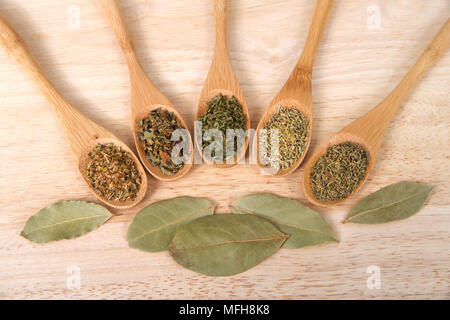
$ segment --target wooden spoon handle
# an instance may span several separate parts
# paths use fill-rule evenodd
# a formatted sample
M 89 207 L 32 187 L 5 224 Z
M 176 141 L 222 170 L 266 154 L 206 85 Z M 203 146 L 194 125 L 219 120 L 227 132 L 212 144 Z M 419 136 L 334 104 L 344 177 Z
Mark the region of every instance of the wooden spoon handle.
M 448 48 L 450 45 L 450 19 L 448 19 L 417 61 L 397 86 L 381 104 L 376 108 L 379 110 L 384 108 L 386 122 L 387 120 L 388 123 L 401 104 L 423 76 L 434 64 Z
M 115 34 L 121 48 L 124 53 L 127 57 L 130 55 L 135 56 L 135 50 L 131 40 L 129 32 L 121 10 L 120 5 L 118 0 L 99 0 L 99 1 L 105 12 L 111 26 Z
M 302 54 L 297 64 L 297 68 L 305 72 L 312 72 L 315 57 L 320 41 L 322 35 L 325 28 L 331 11 L 335 0 L 317 0 L 313 18 L 309 31 Z
M 216 31 L 216 39 L 215 46 L 216 54 L 223 54 L 228 55 L 228 36 L 227 28 L 228 18 L 227 12 L 228 4 L 227 0 L 214 0 L 214 11 Z
M 438 59 L 446 50 L 450 44 L 450 19 L 448 19 L 444 25 L 414 65 L 397 86 L 383 101 L 367 113 L 350 124 L 341 130 L 340 133 L 347 133 L 360 138 L 365 141 L 371 153 L 371 157 L 375 157 L 381 145 L 384 134 L 392 118 L 401 104 L 410 92 L 425 73 Z
M 48 79 L 33 56 L 32 55 L 22 39 L 4 17 L 0 16 L 0 42 L 6 51 L 19 65 L 40 90 L 45 97 L 52 105 L 56 113 L 61 120 L 74 153 L 79 154 L 85 145 L 82 141 L 90 140 L 102 130 L 95 124 L 84 116 L 67 102 L 64 99 Z

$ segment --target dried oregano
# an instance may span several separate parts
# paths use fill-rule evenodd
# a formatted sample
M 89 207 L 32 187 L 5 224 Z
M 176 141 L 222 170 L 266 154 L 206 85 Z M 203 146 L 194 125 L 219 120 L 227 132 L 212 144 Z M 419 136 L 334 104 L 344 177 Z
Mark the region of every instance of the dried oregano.
M 86 170 L 86 176 L 89 183 L 93 190 L 103 198 L 107 200 L 120 201 L 135 200 L 141 184 L 141 178 L 134 161 L 127 151 L 111 143 L 107 144 L 99 144 L 90 152 Z
M 304 153 L 307 141 L 309 119 L 297 109 L 293 108 L 289 108 L 279 105 L 277 113 L 273 114 L 268 122 L 263 127 L 266 131 L 262 138 L 264 139 L 262 145 L 264 153 L 268 158 L 263 160 L 269 161 L 270 167 L 283 170 L 287 169 L 301 157 Z M 274 133 L 277 129 L 278 139 L 278 157 L 271 156 L 272 146 L 272 137 Z
M 138 137 L 148 160 L 152 166 L 159 167 L 162 173 L 169 176 L 176 174 L 183 166 L 186 161 L 175 162 L 172 158 L 172 152 L 175 146 L 182 141 L 182 137 L 175 141 L 171 140 L 173 132 L 178 129 L 184 129 L 179 120 L 174 113 L 159 108 L 151 111 L 148 117 L 138 121 Z
M 206 132 L 211 129 L 218 129 L 222 133 L 223 143 L 219 148 L 212 150 L 211 157 L 215 160 L 224 160 L 236 155 L 241 148 L 245 141 L 244 139 L 236 139 L 234 137 L 227 137 L 226 134 L 227 129 L 235 130 L 236 133 L 239 128 L 244 135 L 245 131 L 247 118 L 243 112 L 242 106 L 235 96 L 230 97 L 220 94 L 210 100 L 207 104 L 207 109 L 205 114 L 198 118 L 202 125 L 202 138 Z M 204 149 L 211 144 L 215 140 L 209 141 L 203 139 L 202 148 Z M 234 140 L 234 149 L 229 151 L 230 147 L 227 148 L 227 143 L 229 143 Z M 222 154 L 222 158 L 220 159 L 220 155 L 219 150 Z M 219 153 L 216 155 L 216 150 Z
M 322 201 L 331 201 L 344 199 L 353 193 L 365 176 L 369 161 L 369 153 L 361 146 L 357 143 L 351 142 L 346 142 L 340 144 L 329 146 L 326 153 L 319 158 L 316 163 L 312 166 L 310 176 L 310 186 L 316 198 Z

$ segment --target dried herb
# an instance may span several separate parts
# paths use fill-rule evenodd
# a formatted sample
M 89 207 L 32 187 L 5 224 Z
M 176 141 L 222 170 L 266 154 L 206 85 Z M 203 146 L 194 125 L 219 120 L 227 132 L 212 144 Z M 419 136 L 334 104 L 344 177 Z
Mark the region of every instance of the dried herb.
M 211 276 L 228 276 L 245 271 L 267 258 L 279 249 L 288 236 L 281 232 L 268 221 L 262 218 L 250 215 L 221 214 L 204 217 L 184 225 L 178 229 L 169 247 L 169 252 L 176 261 L 183 266 L 194 271 Z
M 326 153 L 318 159 L 316 163 L 312 166 L 310 176 L 311 188 L 316 198 L 322 201 L 331 201 L 344 199 L 353 193 L 365 176 L 369 162 L 369 153 L 362 148 L 358 143 L 350 142 L 346 142 L 341 144 L 329 146 Z
M 182 137 L 175 141 L 171 140 L 173 132 L 178 129 L 184 129 L 174 113 L 158 108 L 151 111 L 147 118 L 138 121 L 138 137 L 148 160 L 152 166 L 159 167 L 162 173 L 169 176 L 176 174 L 185 164 L 187 155 L 183 154 L 180 155 L 180 161 L 174 161 L 172 158 L 172 152 L 175 146 L 182 142 Z
M 201 136 L 204 137 L 205 132 L 212 129 L 216 129 L 220 131 L 222 135 L 222 143 L 217 149 L 213 149 L 210 155 L 213 160 L 218 161 L 222 161 L 232 157 L 237 156 L 245 141 L 244 136 L 245 138 L 246 123 L 247 119 L 243 112 L 242 106 L 235 96 L 230 97 L 220 94 L 210 100 L 207 104 L 207 110 L 205 114 L 198 119 L 202 124 L 202 128 Z M 203 150 L 207 147 L 214 141 L 215 137 L 213 136 L 210 141 L 203 139 L 202 144 Z M 241 135 L 241 140 L 235 136 L 227 136 L 227 129 L 235 130 L 236 135 Z M 234 142 L 232 147 L 232 141 Z
M 362 224 L 379 224 L 408 218 L 418 212 L 423 206 L 429 197 L 433 188 L 433 186 L 412 182 L 402 182 L 387 186 L 368 196 L 359 202 L 350 212 L 345 221 Z
M 101 206 L 91 203 L 80 201 L 68 201 L 53 204 L 43 209 L 28 219 L 21 233 L 22 236 L 36 243 L 43 243 L 65 239 L 70 239 L 79 237 L 97 228 L 109 219 L 112 215 L 108 210 Z
M 91 186 L 97 194 L 107 200 L 120 201 L 134 200 L 139 190 L 141 182 L 141 178 L 134 161 L 127 151 L 111 143 L 107 144 L 98 144 L 89 154 L 89 159 L 86 171 L 86 176 Z
M 267 132 L 261 136 L 263 140 L 262 149 L 264 157 L 260 158 L 264 161 L 267 161 L 272 168 L 284 170 L 289 168 L 294 163 L 303 155 L 307 142 L 309 119 L 297 109 L 293 108 L 289 108 L 279 105 L 277 113 L 273 114 L 268 122 L 267 121 L 263 128 Z M 276 131 L 278 138 L 278 155 L 276 156 L 272 155 L 272 137 Z
M 246 195 L 232 204 L 232 211 L 236 214 L 250 214 L 259 216 L 269 220 L 281 231 L 286 234 L 290 235 L 290 238 L 283 243 L 283 248 L 299 248 L 307 246 L 318 245 L 323 243 L 332 241 L 339 242 L 336 236 L 332 230 L 319 214 L 297 201 L 267 193 Z
M 150 252 L 154 252 L 166 250 L 174 235 L 177 229 L 182 225 L 203 216 L 214 214 L 214 205 L 208 199 L 188 197 L 184 196 L 153 203 L 139 212 L 133 220 L 128 230 L 127 239 L 130 247 Z

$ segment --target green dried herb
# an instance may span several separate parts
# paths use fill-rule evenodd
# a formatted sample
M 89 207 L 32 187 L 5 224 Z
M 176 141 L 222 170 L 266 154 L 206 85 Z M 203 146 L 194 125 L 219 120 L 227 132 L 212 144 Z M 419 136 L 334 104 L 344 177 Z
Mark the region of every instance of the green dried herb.
M 178 172 L 184 165 L 186 158 L 176 164 L 172 158 L 172 152 L 174 147 L 182 141 L 182 136 L 176 141 L 171 140 L 173 132 L 178 129 L 184 129 L 174 113 L 159 108 L 151 111 L 147 118 L 138 121 L 138 138 L 141 142 L 144 151 L 148 160 L 151 164 L 153 166 L 159 167 L 162 173 L 169 176 L 172 176 Z M 187 157 L 187 155 L 182 154 L 181 157 Z
M 268 157 L 261 159 L 267 161 L 272 168 L 284 170 L 289 168 L 294 163 L 303 155 L 307 141 L 309 119 L 297 109 L 293 108 L 288 108 L 280 105 L 277 112 L 271 116 L 270 120 L 265 124 L 263 129 L 267 130 L 263 138 L 262 148 L 263 154 Z M 274 130 L 278 130 L 278 157 L 271 156 L 271 151 L 272 145 L 271 141 Z
M 176 233 L 169 247 L 169 253 L 178 263 L 187 268 L 200 273 L 212 276 L 230 276 L 245 271 L 259 263 L 277 251 L 288 237 L 267 220 L 256 216 L 245 215 L 221 214 L 203 217 L 180 227 Z
M 362 148 L 358 143 L 350 142 L 346 142 L 337 145 L 329 146 L 326 153 L 318 159 L 316 163 L 312 166 L 310 176 L 310 186 L 316 198 L 322 201 L 331 201 L 344 199 L 353 193 L 365 176 L 369 161 L 369 153 Z
M 368 196 L 359 202 L 350 212 L 345 221 L 362 224 L 379 224 L 408 218 L 418 212 L 423 206 L 429 197 L 433 188 L 433 186 L 412 182 L 402 182 L 387 186 Z
M 212 150 L 211 155 L 212 158 L 217 161 L 222 161 L 232 157 L 237 156 L 239 151 L 244 143 L 245 139 L 236 139 L 238 142 L 234 141 L 234 150 L 230 150 L 231 142 L 237 137 L 226 137 L 226 129 L 240 130 L 245 134 L 247 119 L 243 112 L 242 106 L 235 96 L 230 97 L 220 94 L 210 100 L 207 104 L 207 110 L 205 114 L 198 119 L 202 124 L 202 137 L 207 130 L 213 129 L 217 129 L 221 131 L 223 140 L 223 144 L 220 148 Z M 204 149 L 213 142 L 204 140 L 202 141 L 202 148 Z M 220 158 L 220 154 L 222 154 L 222 158 Z M 229 143 L 228 149 L 226 148 Z M 216 156 L 216 150 L 218 154 Z
M 66 201 L 53 204 L 43 209 L 28 219 L 21 233 L 22 236 L 36 243 L 43 243 L 67 239 L 77 238 L 97 228 L 113 216 L 110 212 L 102 206 L 91 203 L 80 201 Z
M 339 242 L 337 237 L 329 226 L 318 213 L 297 201 L 267 193 L 255 194 L 245 196 L 232 203 L 232 211 L 236 214 L 250 214 L 259 216 L 267 219 L 271 222 L 281 231 L 291 237 L 284 242 L 283 247 L 291 249 L 321 244 L 332 241 Z
M 154 252 L 166 250 L 176 231 L 180 226 L 198 218 L 208 215 L 214 214 L 214 205 L 207 199 L 183 196 L 156 202 L 141 210 L 134 218 L 127 232 L 127 239 L 130 247 L 150 252 Z
M 120 201 L 134 200 L 140 188 L 141 178 L 134 161 L 127 151 L 111 143 L 106 144 L 98 144 L 89 154 L 89 159 L 86 170 L 86 176 L 89 183 L 96 193 L 107 200 Z

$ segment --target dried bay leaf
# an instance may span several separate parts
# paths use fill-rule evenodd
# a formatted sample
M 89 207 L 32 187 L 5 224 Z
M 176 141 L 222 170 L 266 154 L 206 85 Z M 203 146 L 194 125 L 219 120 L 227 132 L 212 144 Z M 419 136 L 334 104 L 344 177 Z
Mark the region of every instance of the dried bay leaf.
M 70 239 L 79 237 L 97 228 L 111 218 L 112 214 L 105 208 L 96 204 L 80 201 L 66 201 L 53 204 L 43 209 L 28 219 L 21 233 L 22 236 L 36 243 L 43 243 L 65 239 Z
M 264 260 L 278 250 L 289 236 L 280 231 L 266 219 L 250 215 L 221 214 L 204 217 L 193 221 L 179 228 L 168 248 L 171 255 L 179 264 L 191 270 L 211 276 L 230 276 L 247 270 Z
M 418 212 L 423 206 L 427 200 L 433 188 L 433 186 L 412 182 L 400 182 L 383 188 L 368 196 L 358 203 L 350 212 L 344 222 L 350 222 L 362 224 L 379 224 L 408 218 Z
M 181 225 L 201 217 L 214 214 L 214 206 L 208 199 L 183 196 L 156 202 L 150 205 L 139 212 L 133 220 L 127 232 L 127 240 L 130 247 L 149 252 L 156 252 L 165 250 L 171 241 L 176 231 Z
M 332 241 L 339 242 L 337 237 L 329 226 L 318 213 L 312 210 L 308 207 L 295 200 L 278 196 L 268 193 L 263 193 L 259 194 L 254 194 L 246 196 L 232 203 L 232 211 L 236 214 L 250 214 L 263 217 L 271 221 L 280 231 L 291 236 L 283 245 L 283 247 L 292 249 L 321 244 Z

